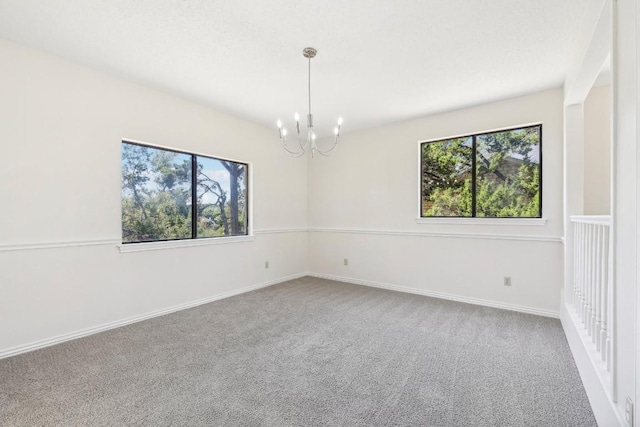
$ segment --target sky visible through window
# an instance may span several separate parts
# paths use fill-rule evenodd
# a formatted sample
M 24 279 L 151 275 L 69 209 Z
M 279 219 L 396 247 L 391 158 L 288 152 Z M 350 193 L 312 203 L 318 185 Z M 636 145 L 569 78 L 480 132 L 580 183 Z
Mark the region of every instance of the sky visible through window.
M 230 193 L 230 174 L 223 166 L 219 160 L 205 157 L 198 157 L 198 163 L 203 165 L 202 173 L 213 180 L 219 183 L 222 190 L 228 194 Z M 203 202 L 208 203 L 215 203 L 216 197 L 210 193 L 203 194 Z
M 228 172 L 223 166 L 219 160 L 205 157 L 198 157 L 198 162 L 203 165 L 202 173 L 219 183 L 223 191 L 228 194 L 230 190 L 230 177 Z M 146 164 L 146 170 L 142 175 L 147 178 L 146 187 L 149 191 L 158 191 L 160 187 L 157 182 L 159 175 L 158 171 L 154 169 L 150 159 Z M 177 155 L 173 163 L 175 165 L 186 161 L 190 162 L 190 155 L 176 153 Z M 215 195 L 208 193 L 203 196 L 205 202 L 210 203 L 215 202 Z M 189 204 L 192 202 L 189 199 Z

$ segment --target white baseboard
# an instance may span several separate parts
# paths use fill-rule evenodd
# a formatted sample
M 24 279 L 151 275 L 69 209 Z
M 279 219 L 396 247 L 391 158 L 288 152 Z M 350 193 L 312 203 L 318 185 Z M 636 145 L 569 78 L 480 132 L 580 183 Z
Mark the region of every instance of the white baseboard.
M 323 274 L 310 272 L 309 276 L 366 286 L 380 288 L 402 292 L 427 296 L 466 303 L 491 307 L 554 318 L 559 318 L 559 313 L 555 311 L 499 302 L 451 294 L 420 289 L 377 282 Z
M 622 427 L 627 425 L 622 415 L 618 410 L 616 405 L 610 398 L 605 385 L 600 378 L 589 354 L 587 349 L 583 343 L 581 332 L 577 329 L 570 313 L 564 303 L 562 305 L 560 319 L 571 351 L 598 425 L 603 426 L 612 427 L 617 426 Z
M 11 348 L 0 350 L 0 359 L 9 357 L 43 348 L 112 329 L 182 310 L 194 307 L 233 296 L 303 277 L 309 275 L 306 273 L 300 273 L 269 281 L 226 292 L 212 296 L 181 304 L 116 321 L 105 324 L 50 338 Z

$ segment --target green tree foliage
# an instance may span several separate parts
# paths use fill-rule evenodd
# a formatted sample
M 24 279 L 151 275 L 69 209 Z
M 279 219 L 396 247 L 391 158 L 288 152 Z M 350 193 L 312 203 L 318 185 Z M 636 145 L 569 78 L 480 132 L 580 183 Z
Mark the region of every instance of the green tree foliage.
M 476 139 L 476 217 L 536 217 L 540 215 L 540 172 L 539 155 L 540 127 L 534 127 L 479 135 Z M 472 199 L 471 166 L 472 152 L 470 138 L 462 138 L 422 144 L 422 190 L 423 216 L 471 216 L 473 212 Z
M 188 238 L 192 237 L 192 155 L 185 154 L 131 144 L 122 143 L 122 219 L 123 241 L 128 242 Z M 219 182 L 207 176 L 202 163 L 198 161 L 196 182 L 197 188 L 196 210 L 197 214 L 197 237 L 211 237 L 246 233 L 246 200 L 245 177 L 246 173 L 244 165 L 228 162 L 235 173 L 229 180 L 231 189 L 227 192 Z
M 424 216 L 470 216 L 472 211 L 471 200 L 471 181 L 472 155 L 470 138 L 459 138 L 454 139 L 422 144 L 422 207 Z

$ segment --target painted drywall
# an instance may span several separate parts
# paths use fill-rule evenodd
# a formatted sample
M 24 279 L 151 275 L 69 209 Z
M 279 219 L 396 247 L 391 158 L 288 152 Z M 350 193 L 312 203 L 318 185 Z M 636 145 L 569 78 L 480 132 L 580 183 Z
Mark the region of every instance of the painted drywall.
M 610 215 L 610 157 L 611 143 L 611 88 L 609 84 L 592 88 L 584 103 L 584 179 L 583 184 L 584 198 L 584 215 Z
M 562 191 L 563 135 L 562 90 L 558 89 L 461 110 L 430 116 L 375 129 L 343 135 L 336 156 L 311 160 L 309 168 L 309 252 L 310 272 L 364 281 L 387 283 L 416 289 L 534 308 L 558 313 L 560 308 L 560 289 L 562 281 Z M 419 212 L 419 141 L 441 138 L 527 124 L 543 123 L 543 215 L 548 221 L 543 225 L 525 225 L 515 220 L 516 225 L 416 223 Z M 512 287 L 503 286 L 503 276 L 512 277 Z M 350 265 L 344 266 L 344 258 L 348 259 Z
M 5 40 L 0 40 L 0 104 L 2 155 L 0 170 L 0 199 L 3 205 L 0 226 L 0 352 L 13 348 L 240 289 L 265 283 L 307 271 L 307 163 L 283 154 L 274 131 L 216 111 Z M 123 138 L 250 163 L 253 228 L 257 232 L 252 241 L 121 254 L 117 246 L 120 236 L 120 145 Z M 271 268 L 263 268 L 268 259 Z
M 637 207 L 640 184 L 638 174 L 638 165 L 640 161 L 640 152 L 637 148 L 640 141 L 638 132 L 640 108 L 638 94 L 638 62 L 639 58 L 637 34 L 640 29 L 638 7 L 638 1 L 614 1 L 616 12 L 614 42 L 614 123 L 614 161 L 613 165 L 614 177 L 613 211 L 614 231 L 614 271 L 616 314 L 615 332 L 616 336 L 616 345 L 615 354 L 617 371 L 616 380 L 617 408 L 624 415 L 625 398 L 630 397 L 637 407 L 636 381 L 640 372 L 635 353 L 636 347 L 640 345 L 636 328 L 638 300 L 638 223 L 640 219 Z M 635 427 L 640 425 L 637 409 L 634 418 Z

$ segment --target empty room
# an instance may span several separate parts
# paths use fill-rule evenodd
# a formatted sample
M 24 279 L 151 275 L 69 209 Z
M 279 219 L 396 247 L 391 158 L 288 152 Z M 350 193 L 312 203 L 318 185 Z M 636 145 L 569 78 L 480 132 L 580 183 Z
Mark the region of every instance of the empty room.
M 495 426 L 640 427 L 635 411 L 640 383 L 640 350 L 638 305 L 640 146 L 640 0 L 393 1 L 191 0 L 0 0 L 0 426 Z

